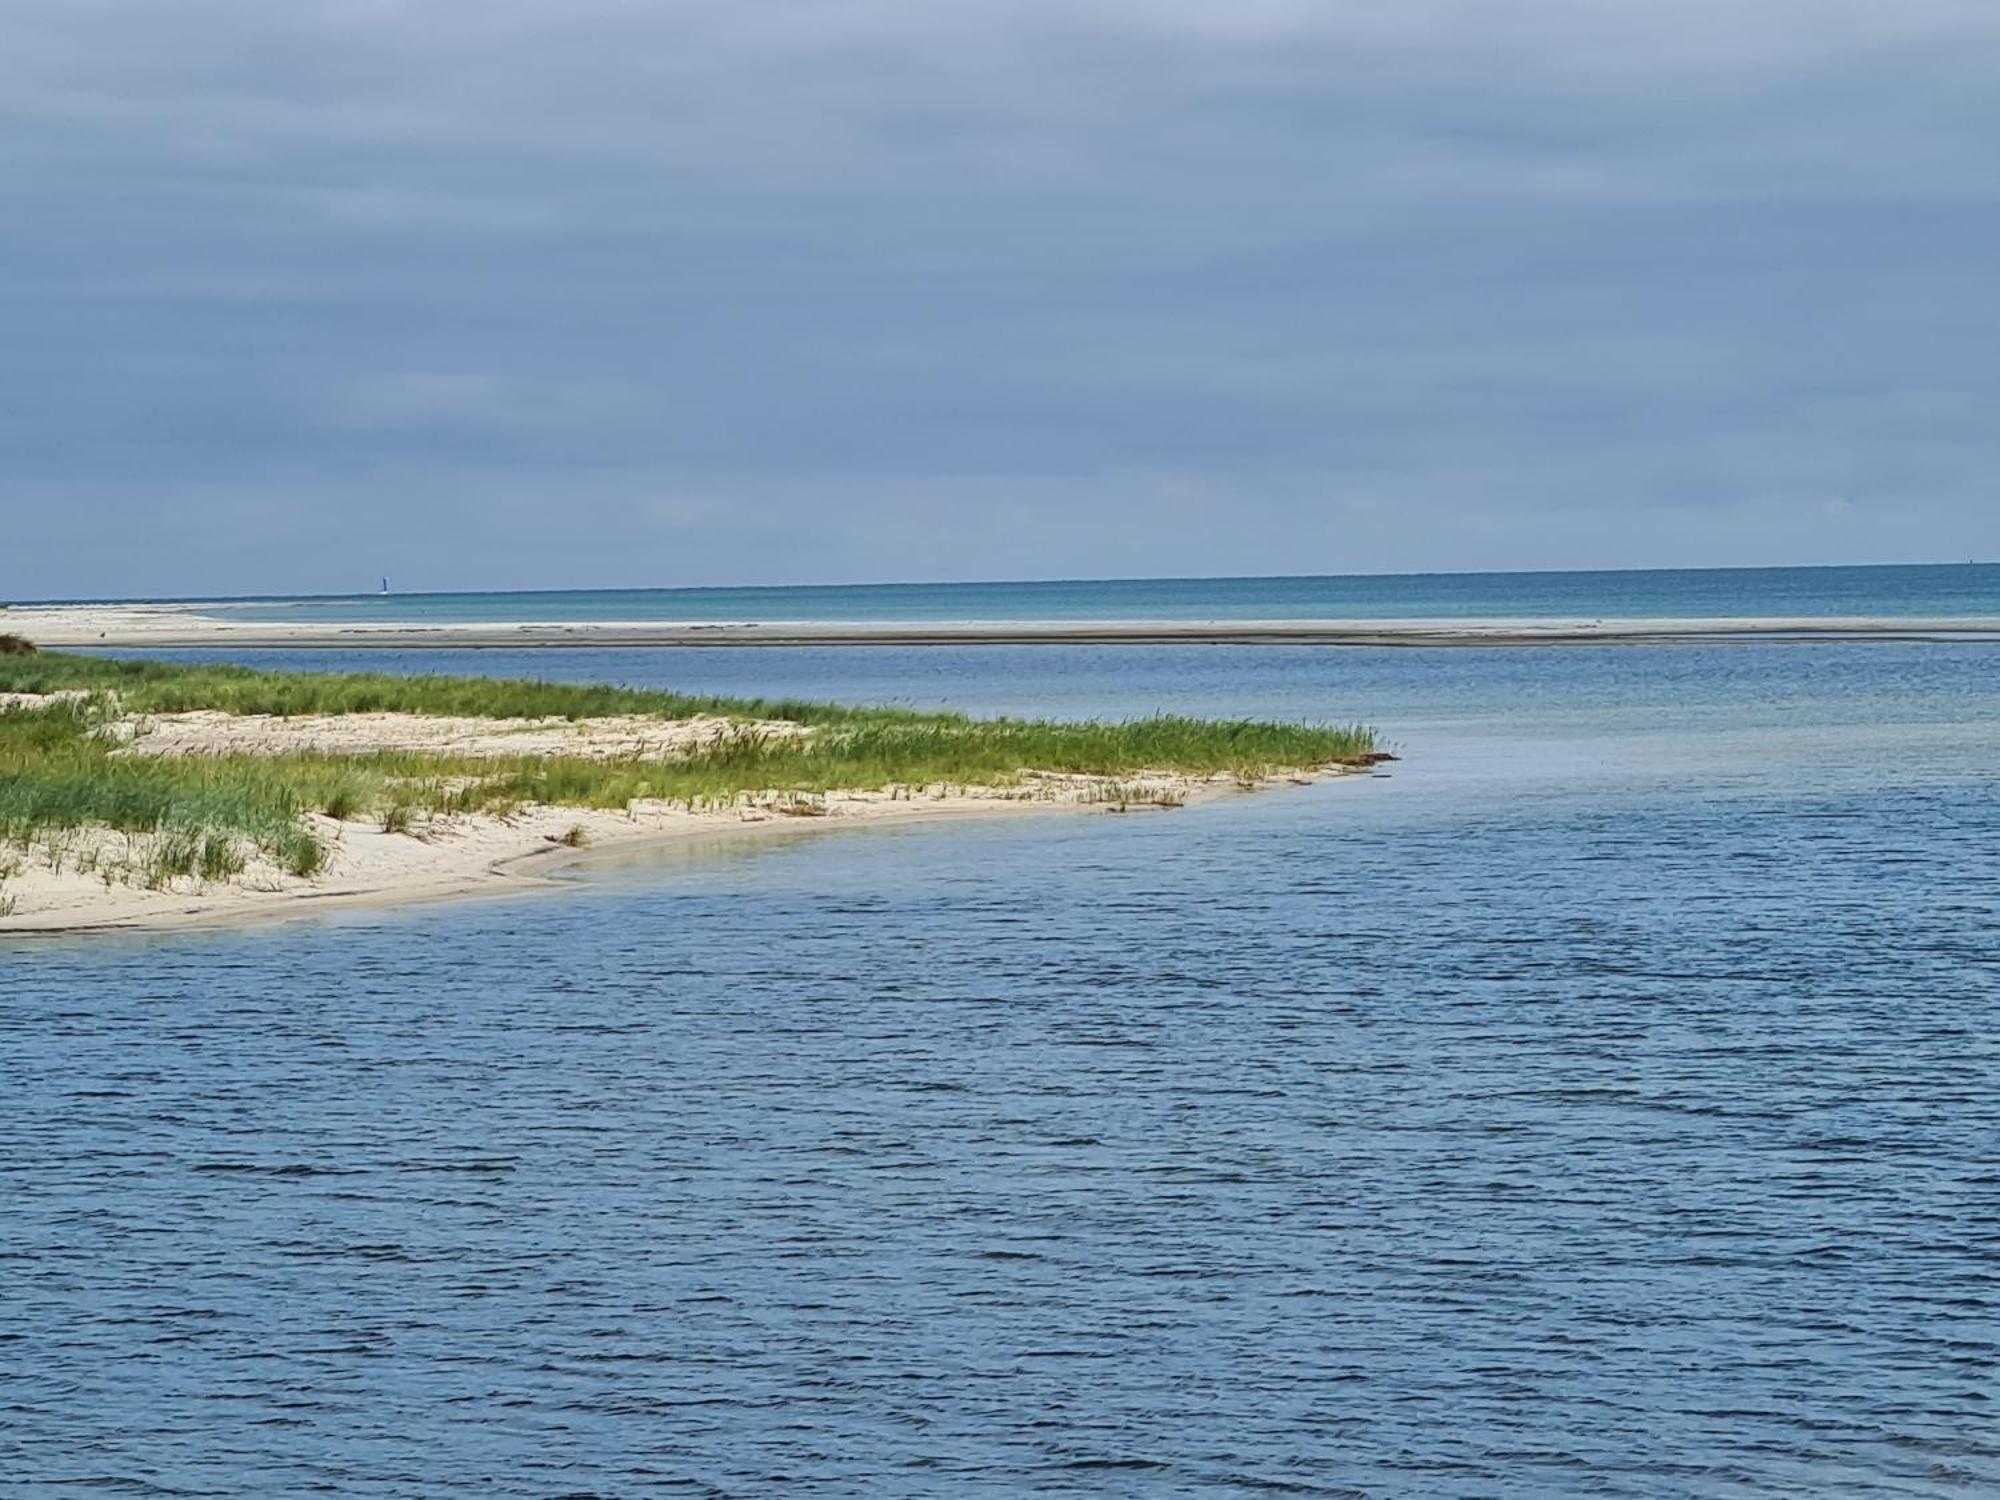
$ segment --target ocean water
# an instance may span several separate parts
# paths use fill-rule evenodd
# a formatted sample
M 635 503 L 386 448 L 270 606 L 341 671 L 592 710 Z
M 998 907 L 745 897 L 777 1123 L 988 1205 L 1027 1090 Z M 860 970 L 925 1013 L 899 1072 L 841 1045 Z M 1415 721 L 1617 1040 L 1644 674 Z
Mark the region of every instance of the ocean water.
M 469 593 L 409 593 L 233 602 L 233 614 L 267 620 L 428 623 L 634 621 L 1168 620 L 1470 618 L 1584 618 L 1786 616 L 2000 616 L 2000 564 L 1964 565 L 1135 580 Z
M 1048 816 L 846 832 L 594 861 L 564 891 L 255 930 L 0 946 L 0 1494 L 37 1495 L 1389 1496 L 1989 1496 L 2000 1492 L 2000 651 L 1983 645 L 1415 650 L 1033 647 L 275 656 L 294 665 L 469 669 L 1078 715 L 1186 710 L 1372 721 L 1404 752 L 1387 774 L 1152 814 Z

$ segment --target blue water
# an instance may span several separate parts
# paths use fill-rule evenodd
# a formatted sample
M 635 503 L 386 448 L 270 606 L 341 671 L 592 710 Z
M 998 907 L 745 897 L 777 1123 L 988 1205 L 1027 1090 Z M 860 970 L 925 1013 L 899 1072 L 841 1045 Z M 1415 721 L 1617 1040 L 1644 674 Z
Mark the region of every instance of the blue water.
M 419 593 L 243 602 L 231 606 L 238 616 L 273 620 L 375 622 L 657 621 L 1144 620 L 1475 618 L 1582 618 L 1786 616 L 2000 616 L 2000 565 L 1967 565 L 1140 580 L 474 593 Z
M 2000 1032 L 2000 652 L 1985 646 L 1826 646 L 1457 651 L 972 648 L 277 657 L 285 663 L 497 670 L 1021 711 L 1122 714 L 1162 708 L 1374 720 L 1405 753 L 1387 777 L 1267 792 L 1183 811 L 920 825 L 599 861 L 569 891 L 261 930 L 0 947 L 0 1494 L 652 1495 L 1989 1496 L 2000 1492 Z

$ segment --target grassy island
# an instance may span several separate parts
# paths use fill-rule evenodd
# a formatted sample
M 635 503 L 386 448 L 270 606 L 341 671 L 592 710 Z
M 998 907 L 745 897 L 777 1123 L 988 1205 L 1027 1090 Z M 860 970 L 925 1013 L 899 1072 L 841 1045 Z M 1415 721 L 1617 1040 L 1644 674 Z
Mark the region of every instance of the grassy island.
M 524 808 L 626 809 L 641 803 L 711 811 L 757 799 L 786 811 L 814 813 L 827 793 L 973 792 L 1025 800 L 1057 788 L 1070 801 L 1173 801 L 1177 784 L 1231 781 L 1248 786 L 1282 773 L 1363 764 L 1376 757 L 1373 735 L 1361 728 L 1160 716 L 1119 723 L 1063 723 L 804 702 L 730 699 L 614 687 L 471 677 L 284 672 L 17 650 L 0 651 L 0 843 L 22 853 L 63 849 L 91 829 L 129 836 L 120 860 L 98 859 L 103 877 L 157 888 L 176 879 L 225 880 L 259 860 L 295 879 L 320 873 L 343 824 L 369 824 L 386 832 L 419 832 L 433 821 L 465 816 L 510 817 Z

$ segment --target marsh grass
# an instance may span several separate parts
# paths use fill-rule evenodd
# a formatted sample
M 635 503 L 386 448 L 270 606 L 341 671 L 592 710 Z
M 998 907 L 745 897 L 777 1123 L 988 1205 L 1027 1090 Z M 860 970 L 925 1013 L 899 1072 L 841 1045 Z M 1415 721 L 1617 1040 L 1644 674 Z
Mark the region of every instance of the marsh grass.
M 886 790 L 907 796 L 936 787 L 1033 789 L 1035 773 L 1104 779 L 1097 799 L 1134 806 L 1168 802 L 1173 796 L 1126 783 L 1151 774 L 1226 778 L 1248 785 L 1282 769 L 1366 763 L 1376 746 L 1366 729 L 1161 716 L 1120 723 L 1062 723 L 655 693 L 613 688 L 437 677 L 284 673 L 47 654 L 0 658 L 0 691 L 43 693 L 79 688 L 92 697 L 0 710 L 0 845 L 43 848 L 60 861 L 83 830 L 111 828 L 146 840 L 131 876 L 151 885 L 186 876 L 212 881 L 240 874 L 254 854 L 299 877 L 322 869 L 327 854 L 307 815 L 318 811 L 340 823 L 374 817 L 386 833 L 416 833 L 417 817 L 472 813 L 508 816 L 526 803 L 620 810 L 642 799 L 701 808 L 729 807 L 749 796 L 782 815 L 818 816 L 831 790 Z M 710 713 L 789 720 L 815 726 L 810 737 L 741 737 L 666 760 L 524 756 L 479 758 L 420 752 L 232 754 L 168 758 L 117 755 L 115 742 L 92 732 L 117 712 L 193 710 L 268 713 L 408 712 L 500 717 Z

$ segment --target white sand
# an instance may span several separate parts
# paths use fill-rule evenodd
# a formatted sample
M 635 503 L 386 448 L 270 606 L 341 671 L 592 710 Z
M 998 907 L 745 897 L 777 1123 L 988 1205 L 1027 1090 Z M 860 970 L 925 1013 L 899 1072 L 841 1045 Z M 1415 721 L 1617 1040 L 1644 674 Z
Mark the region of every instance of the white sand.
M 772 741 L 808 738 L 810 728 L 786 721 L 731 719 L 707 714 L 680 721 L 640 715 L 574 720 L 559 718 L 484 718 L 385 713 L 292 716 L 234 715 L 216 709 L 140 716 L 121 721 L 114 731 L 130 742 L 118 753 L 148 756 L 300 752 L 365 753 L 386 748 L 473 757 L 552 756 L 592 759 L 663 759 L 742 740 Z

